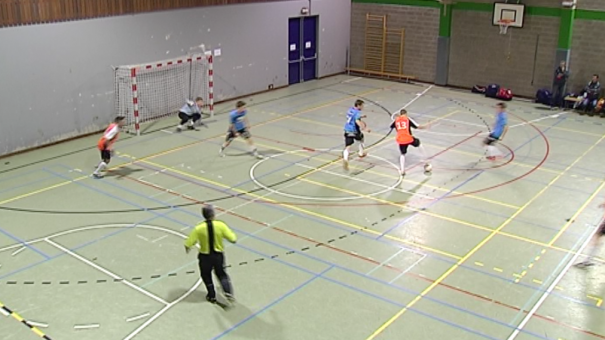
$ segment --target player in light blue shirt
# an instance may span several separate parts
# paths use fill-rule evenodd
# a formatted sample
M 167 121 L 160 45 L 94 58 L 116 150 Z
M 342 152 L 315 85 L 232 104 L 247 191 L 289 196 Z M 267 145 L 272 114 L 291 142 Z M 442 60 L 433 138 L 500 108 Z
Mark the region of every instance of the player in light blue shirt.
M 200 120 L 202 112 L 201 109 L 203 106 L 203 100 L 201 97 L 197 97 L 194 102 L 189 100 L 183 105 L 179 111 L 178 116 L 181 121 L 180 122 L 176 129 L 178 133 L 181 132 L 186 124 L 188 129 L 193 130 L 197 130 L 194 123 L 198 123 L 198 125 L 203 125 Z
M 343 151 L 343 168 L 348 171 L 349 167 L 349 158 L 350 146 L 354 144 L 357 140 L 359 143 L 359 157 L 364 157 L 367 155 L 364 151 L 364 136 L 362 131 L 372 132 L 361 119 L 367 117 L 361 114 L 364 105 L 364 101 L 359 99 L 355 101 L 354 107 L 349 109 L 346 115 L 346 122 L 344 126 L 345 147 Z
M 484 140 L 484 144 L 487 150 L 486 154 L 488 160 L 496 160 L 496 158 L 502 157 L 502 153 L 493 145 L 498 141 L 501 141 L 504 137 L 508 130 L 508 120 L 506 110 L 506 103 L 499 103 L 496 105 L 497 111 L 496 116 L 496 120 L 492 131 L 488 137 Z
M 247 112 L 246 107 L 246 103 L 242 101 L 238 101 L 236 104 L 236 109 L 231 112 L 229 118 L 230 123 L 229 128 L 225 141 L 221 147 L 219 153 L 224 158 L 224 152 L 225 148 L 229 146 L 232 141 L 238 136 L 242 137 L 249 145 L 254 156 L 260 159 L 262 156 L 258 153 L 257 149 L 252 140 L 251 135 L 249 131 L 249 124 L 248 120 L 246 116 Z

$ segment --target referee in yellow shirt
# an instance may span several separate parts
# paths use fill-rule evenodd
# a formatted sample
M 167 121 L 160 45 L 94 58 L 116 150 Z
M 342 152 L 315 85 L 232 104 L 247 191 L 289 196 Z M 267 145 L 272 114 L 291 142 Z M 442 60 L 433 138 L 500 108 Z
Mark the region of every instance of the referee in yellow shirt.
M 202 213 L 205 221 L 196 226 L 185 242 L 185 247 L 187 254 L 195 244 L 199 244 L 199 251 L 198 258 L 201 277 L 207 289 L 207 294 L 206 298 L 209 302 L 216 303 L 216 295 L 213 282 L 212 274 L 213 270 L 219 279 L 225 296 L 229 302 L 234 302 L 234 296 L 229 277 L 224 268 L 224 254 L 223 239 L 227 239 L 231 243 L 236 243 L 236 235 L 224 222 L 215 220 L 215 212 L 212 206 L 206 206 L 202 208 Z

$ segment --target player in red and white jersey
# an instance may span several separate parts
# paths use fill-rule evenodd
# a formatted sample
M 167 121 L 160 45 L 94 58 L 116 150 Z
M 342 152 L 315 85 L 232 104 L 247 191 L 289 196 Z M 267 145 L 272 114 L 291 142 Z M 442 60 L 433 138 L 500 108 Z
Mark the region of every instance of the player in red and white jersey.
M 97 146 L 100 151 L 101 155 L 101 160 L 93 174 L 93 177 L 97 178 L 101 178 L 104 176 L 100 173 L 105 170 L 110 162 L 113 151 L 113 145 L 118 139 L 121 127 L 123 127 L 125 123 L 125 117 L 119 116 L 114 119 L 114 122 L 109 125 L 105 131 L 102 137 L 98 140 Z
M 424 129 L 428 128 L 428 125 L 419 125 L 409 117 L 406 110 L 402 109 L 396 117 L 394 122 L 392 123 L 391 128 L 396 130 L 396 140 L 399 146 L 400 154 L 400 166 L 401 176 L 405 175 L 405 156 L 410 145 L 421 149 L 424 159 L 426 159 L 426 155 L 419 139 L 413 136 L 412 132 L 412 128 L 417 129 Z M 424 168 L 426 172 L 430 172 L 432 168 L 429 162 L 425 160 Z

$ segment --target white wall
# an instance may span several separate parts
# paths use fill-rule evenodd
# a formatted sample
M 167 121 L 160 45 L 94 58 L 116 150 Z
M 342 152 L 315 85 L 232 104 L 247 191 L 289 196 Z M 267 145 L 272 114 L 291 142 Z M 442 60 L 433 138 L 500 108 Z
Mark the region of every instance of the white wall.
M 292 0 L 279 2 L 208 7 L 51 24 L 4 28 L 0 29 L 1 52 L 0 59 L 0 155 L 103 129 L 113 116 L 113 76 L 112 65 L 137 64 L 176 57 L 189 53 L 190 48 L 204 43 L 207 48 L 221 48 L 223 55 L 215 59 L 215 96 L 218 101 L 265 90 L 272 83 L 275 87 L 288 85 L 287 49 L 288 45 L 288 18 L 300 16 L 301 7 L 310 7 L 313 15 L 320 15 L 318 77 L 344 72 L 350 27 L 350 0 Z

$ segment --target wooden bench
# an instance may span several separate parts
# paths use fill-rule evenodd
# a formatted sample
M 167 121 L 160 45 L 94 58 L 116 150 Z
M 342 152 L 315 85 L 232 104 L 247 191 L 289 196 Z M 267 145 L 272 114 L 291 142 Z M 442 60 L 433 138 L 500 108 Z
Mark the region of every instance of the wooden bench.
M 414 76 L 400 74 L 392 73 L 377 71 L 368 70 L 353 68 L 346 68 L 346 70 L 352 73 L 360 74 L 373 75 L 381 77 L 400 79 L 404 79 L 407 83 L 408 82 L 417 78 Z

